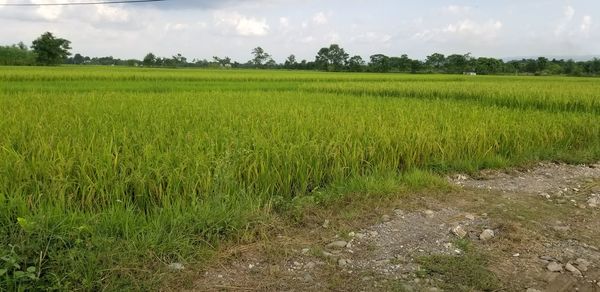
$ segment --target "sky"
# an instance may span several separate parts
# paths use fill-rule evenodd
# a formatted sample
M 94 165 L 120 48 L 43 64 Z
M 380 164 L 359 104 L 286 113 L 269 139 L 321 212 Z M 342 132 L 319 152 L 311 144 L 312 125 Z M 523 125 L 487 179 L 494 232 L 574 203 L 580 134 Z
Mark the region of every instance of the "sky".
M 22 41 L 28 44 L 46 30 L 72 41 L 72 52 L 90 56 L 109 56 L 141 59 L 149 51 L 165 58 L 180 53 L 188 58 L 209 59 L 213 56 L 229 57 L 241 62 L 251 59 L 251 49 L 260 45 L 279 62 L 294 53 L 298 59 L 313 60 L 318 50 L 335 42 L 352 55 L 360 55 L 366 59 L 371 55 L 381 53 L 392 56 L 407 54 L 413 58 L 423 58 L 435 52 L 446 54 L 458 53 L 501 58 L 520 56 L 569 56 L 600 55 L 600 0 L 458 0 L 454 1 L 426 0 L 416 1 L 396 0 L 169 0 L 164 2 L 129 5 L 52 6 L 38 7 L 0 7 L 0 44 L 5 45 Z M 0 0 L 0 3 L 64 3 L 76 0 Z

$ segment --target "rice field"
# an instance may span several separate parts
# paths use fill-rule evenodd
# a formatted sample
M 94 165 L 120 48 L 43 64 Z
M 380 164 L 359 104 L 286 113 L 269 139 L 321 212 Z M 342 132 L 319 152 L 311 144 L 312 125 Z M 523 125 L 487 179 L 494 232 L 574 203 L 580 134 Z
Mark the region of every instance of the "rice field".
M 0 67 L 0 232 L 0 289 L 50 288 L 72 290 L 126 289 L 143 279 L 147 289 L 154 286 L 156 271 L 165 270 L 163 261 L 201 262 L 219 242 L 248 235 L 268 215 L 283 210 L 295 202 L 349 182 L 367 178 L 392 177 L 401 185 L 403 176 L 425 173 L 434 176 L 455 172 L 519 165 L 544 160 L 583 162 L 600 160 L 600 82 L 594 78 L 369 74 L 236 70 L 185 70 L 87 67 L 35 68 Z

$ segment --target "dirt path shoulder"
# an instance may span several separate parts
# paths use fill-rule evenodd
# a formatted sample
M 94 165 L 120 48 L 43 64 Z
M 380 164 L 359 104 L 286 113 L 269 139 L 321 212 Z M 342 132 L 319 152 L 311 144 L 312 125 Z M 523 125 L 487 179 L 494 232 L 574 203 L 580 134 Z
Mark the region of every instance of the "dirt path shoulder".
M 314 222 L 284 230 L 277 236 L 249 246 L 238 246 L 222 253 L 226 254 L 218 264 L 202 272 L 193 286 L 195 291 L 530 291 L 600 291 L 600 165 L 572 165 L 543 163 L 532 169 L 512 169 L 504 171 L 483 171 L 475 177 L 456 175 L 447 179 L 454 186 L 450 192 L 414 194 L 400 200 L 377 207 L 372 214 L 357 217 L 353 214 L 347 216 L 349 222 L 343 222 L 344 215 L 336 214 L 335 220 Z

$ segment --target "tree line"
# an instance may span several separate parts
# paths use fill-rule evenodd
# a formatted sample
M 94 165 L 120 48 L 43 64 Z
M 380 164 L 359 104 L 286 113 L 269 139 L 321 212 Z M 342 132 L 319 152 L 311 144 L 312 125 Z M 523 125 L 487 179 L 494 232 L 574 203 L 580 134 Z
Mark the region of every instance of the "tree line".
M 549 59 L 545 57 L 506 61 L 500 59 L 485 57 L 473 57 L 470 53 L 445 55 L 437 53 L 427 56 L 425 60 L 411 59 L 406 54 L 399 56 L 388 56 L 384 54 L 374 54 L 365 60 L 361 56 L 348 54 L 345 49 L 336 44 L 321 48 L 317 53 L 314 60 L 304 60 L 298 61 L 295 55 L 291 55 L 282 63 L 278 63 L 262 47 L 256 47 L 251 51 L 252 59 L 242 63 L 235 61 L 228 57 L 221 57 L 215 56 L 210 59 L 189 59 L 179 53 L 170 57 L 160 57 L 150 52 L 142 60 L 134 59 L 128 59 L 124 60 L 112 57 L 90 57 L 79 54 L 71 55 L 69 51 L 71 41 L 56 37 L 48 31 L 35 40 L 30 48 L 22 43 L 9 46 L 0 46 L 0 65 L 57 65 L 61 64 L 159 67 L 176 68 L 180 67 L 217 68 L 250 68 L 273 69 L 302 70 L 316 70 L 334 72 L 423 73 L 436 73 L 459 74 L 467 72 L 481 74 L 518 74 L 543 75 L 600 76 L 600 59 L 596 58 L 588 61 L 582 61 Z

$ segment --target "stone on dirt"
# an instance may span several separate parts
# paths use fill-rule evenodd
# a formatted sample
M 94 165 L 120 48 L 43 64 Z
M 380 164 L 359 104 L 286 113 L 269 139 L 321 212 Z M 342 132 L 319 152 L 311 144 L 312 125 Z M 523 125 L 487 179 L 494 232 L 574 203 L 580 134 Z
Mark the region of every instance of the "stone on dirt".
M 435 212 L 431 210 L 428 210 L 424 211 L 424 213 L 427 218 L 431 218 L 434 217 Z
M 590 262 L 582 258 L 578 258 L 575 263 L 580 271 L 584 272 L 588 271 L 589 265 L 590 267 Z
M 557 262 L 552 262 L 548 264 L 547 269 L 551 272 L 563 272 L 563 268 L 562 264 L 556 263 Z
M 383 215 L 382 217 L 382 221 L 384 222 L 388 222 L 391 221 L 391 217 L 388 215 Z
M 328 248 L 336 249 L 340 249 L 344 248 L 349 244 L 345 241 L 335 241 L 325 246 Z
M 493 238 L 494 238 L 495 234 L 493 230 L 489 229 L 485 229 L 479 236 L 480 240 L 485 241 L 487 241 Z
M 587 202 L 589 207 L 593 208 L 597 208 L 600 207 L 600 195 L 594 194 L 592 194 L 592 195 Z
M 583 276 L 580 270 L 575 267 L 570 263 L 568 263 L 565 265 L 565 269 L 573 274 L 573 275 L 577 277 L 581 277 Z
M 461 239 L 465 237 L 467 235 L 467 231 L 460 225 L 458 225 L 451 229 L 451 232 L 456 236 Z

